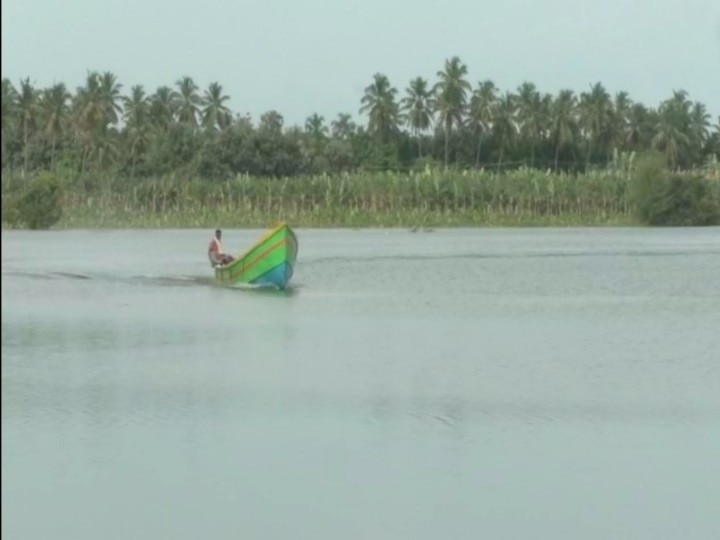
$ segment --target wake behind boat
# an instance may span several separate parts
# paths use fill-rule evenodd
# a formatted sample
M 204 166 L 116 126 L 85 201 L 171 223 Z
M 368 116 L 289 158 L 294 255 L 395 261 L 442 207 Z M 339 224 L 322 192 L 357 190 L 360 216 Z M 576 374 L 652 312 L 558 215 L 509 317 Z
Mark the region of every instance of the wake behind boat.
M 292 276 L 298 250 L 298 242 L 295 234 L 287 224 L 283 223 L 270 231 L 254 244 L 247 252 L 228 264 L 214 266 L 215 282 L 226 285 L 236 285 L 243 284 L 273 286 L 284 290 Z

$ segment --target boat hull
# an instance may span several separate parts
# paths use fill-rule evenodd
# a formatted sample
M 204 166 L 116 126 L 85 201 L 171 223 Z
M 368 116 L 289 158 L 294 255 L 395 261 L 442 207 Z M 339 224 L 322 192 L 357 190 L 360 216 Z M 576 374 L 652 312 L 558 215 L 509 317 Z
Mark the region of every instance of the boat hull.
M 244 254 L 228 265 L 220 266 L 215 268 L 215 282 L 226 285 L 240 285 L 244 284 L 264 286 L 271 286 L 281 289 L 285 288 L 292 277 L 298 250 L 297 238 L 291 228 L 284 223 L 269 232 Z

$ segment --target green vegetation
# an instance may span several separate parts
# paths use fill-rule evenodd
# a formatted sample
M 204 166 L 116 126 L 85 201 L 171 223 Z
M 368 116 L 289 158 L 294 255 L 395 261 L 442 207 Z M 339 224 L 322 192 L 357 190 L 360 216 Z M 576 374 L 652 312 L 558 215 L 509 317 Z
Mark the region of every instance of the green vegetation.
M 633 177 L 630 189 L 630 198 L 640 221 L 649 225 L 674 226 L 715 225 L 720 224 L 720 183 L 702 175 L 670 173 L 666 170 L 665 163 L 662 155 L 658 153 L 650 153 L 641 160 Z
M 165 85 L 149 95 L 142 86 L 133 86 L 126 95 L 113 73 L 89 73 L 85 84 L 72 93 L 61 83 L 39 90 L 26 78 L 17 85 L 2 79 L 2 224 L 29 227 L 162 226 L 262 225 L 283 218 L 299 225 L 382 225 L 427 226 L 489 224 L 709 224 L 718 221 L 718 157 L 720 153 L 720 118 L 713 128 L 704 104 L 693 102 L 681 90 L 655 108 L 632 101 L 625 91 L 611 96 L 599 82 L 578 95 L 569 89 L 550 96 L 527 81 L 514 92 L 501 93 L 491 80 L 471 85 L 466 64 L 452 57 L 437 74 L 435 83 L 416 76 L 402 95 L 385 74 L 376 74 L 360 99 L 359 112 L 368 118 L 365 126 L 356 125 L 350 114 L 341 114 L 328 125 L 324 117 L 313 113 L 302 126 L 287 127 L 277 110 L 264 113 L 257 122 L 229 110 L 222 86 L 213 82 L 202 94 L 190 76 L 180 78 L 173 89 Z M 634 175 L 633 158 L 652 150 L 662 158 L 664 166 L 640 166 Z
M 672 177 L 661 167 L 656 171 L 641 165 L 636 175 L 630 160 L 607 169 L 586 174 L 557 173 L 525 168 L 499 173 L 488 171 L 427 170 L 407 173 L 384 172 L 260 178 L 243 175 L 224 181 L 209 182 L 205 180 L 168 176 L 130 182 L 119 177 L 64 178 L 61 205 L 64 211 L 60 227 L 162 227 L 265 226 L 284 219 L 299 226 L 393 226 L 426 227 L 473 225 L 574 225 L 689 224 L 685 222 L 661 222 L 651 218 L 637 201 L 663 208 L 653 201 L 667 199 L 665 192 L 655 195 L 655 186 L 665 186 L 664 179 Z M 23 192 L 21 179 L 7 176 L 3 180 L 9 198 Z M 712 180 L 702 180 L 710 191 L 720 188 L 720 171 L 718 167 Z M 686 186 L 694 185 L 697 172 L 675 174 Z M 689 208 L 682 202 L 677 207 Z
M 47 229 L 56 224 L 62 218 L 61 195 L 60 183 L 50 173 L 44 173 L 31 181 L 25 190 L 10 192 L 3 196 L 2 220 L 12 226 L 25 226 L 31 229 Z

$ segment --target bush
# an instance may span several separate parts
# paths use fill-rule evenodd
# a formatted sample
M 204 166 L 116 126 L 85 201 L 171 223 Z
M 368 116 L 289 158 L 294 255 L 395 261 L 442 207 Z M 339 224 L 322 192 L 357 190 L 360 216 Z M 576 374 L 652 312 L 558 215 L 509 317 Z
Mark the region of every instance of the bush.
M 60 184 L 54 176 L 46 173 L 33 180 L 27 191 L 18 197 L 15 218 L 18 222 L 22 223 L 31 229 L 48 229 L 58 222 L 62 216 L 62 209 L 60 205 Z
M 2 197 L 2 206 L 1 211 L 3 224 L 13 228 L 18 227 L 21 223 L 18 207 L 18 202 L 19 198 L 16 193 L 9 193 L 3 192 Z
M 631 182 L 630 199 L 641 222 L 655 226 L 702 226 L 720 224 L 720 186 L 709 179 L 695 174 L 668 174 L 662 154 L 650 153 L 642 157 L 639 161 Z

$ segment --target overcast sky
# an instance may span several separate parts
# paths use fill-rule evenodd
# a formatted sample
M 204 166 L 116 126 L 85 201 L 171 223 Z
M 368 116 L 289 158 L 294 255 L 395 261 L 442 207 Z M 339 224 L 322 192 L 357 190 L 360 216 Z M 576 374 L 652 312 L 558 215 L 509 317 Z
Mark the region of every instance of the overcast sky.
M 221 82 L 235 112 L 250 113 L 256 120 L 262 112 L 275 108 L 285 116 L 286 124 L 299 123 L 315 111 L 330 120 L 342 111 L 357 116 L 361 94 L 376 72 L 385 73 L 402 94 L 410 79 L 419 75 L 434 80 L 445 59 L 457 54 L 468 66 L 471 83 L 490 77 L 502 90 L 513 90 L 526 79 L 543 91 L 555 92 L 563 87 L 585 92 L 594 81 L 601 81 L 611 93 L 626 89 L 635 100 L 655 107 L 675 89 L 686 89 L 691 98 L 705 103 L 715 119 L 720 112 L 720 0 L 200 0 L 2 0 L 2 76 L 16 82 L 25 76 L 43 86 L 63 81 L 73 90 L 84 81 L 87 70 L 114 71 L 127 92 L 133 84 L 143 84 L 149 92 L 162 84 L 173 85 L 180 76 L 191 75 L 202 88 L 212 81 Z

